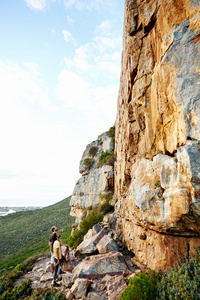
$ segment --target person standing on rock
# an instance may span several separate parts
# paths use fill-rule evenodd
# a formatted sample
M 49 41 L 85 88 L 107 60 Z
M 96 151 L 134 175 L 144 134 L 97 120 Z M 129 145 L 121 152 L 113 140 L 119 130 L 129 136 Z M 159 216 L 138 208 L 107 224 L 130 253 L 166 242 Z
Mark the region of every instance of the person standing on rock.
M 51 236 L 50 237 L 49 244 L 50 248 L 51 256 L 50 266 L 52 274 L 54 273 L 54 264 L 53 247 L 53 242 L 52 237 L 54 233 L 57 233 L 58 229 L 56 226 L 52 226 L 51 230 L 52 232 Z M 63 243 L 62 240 L 59 240 L 59 242 L 60 242 L 62 246 L 61 247 L 61 252 L 64 257 L 68 260 L 69 260 L 69 246 Z
M 58 280 L 59 281 L 63 278 L 59 277 L 61 269 L 61 264 L 65 261 L 65 257 L 62 255 L 61 250 L 60 235 L 58 233 L 54 232 L 52 236 L 53 248 L 53 255 L 55 264 L 54 277 L 53 285 L 56 285 Z

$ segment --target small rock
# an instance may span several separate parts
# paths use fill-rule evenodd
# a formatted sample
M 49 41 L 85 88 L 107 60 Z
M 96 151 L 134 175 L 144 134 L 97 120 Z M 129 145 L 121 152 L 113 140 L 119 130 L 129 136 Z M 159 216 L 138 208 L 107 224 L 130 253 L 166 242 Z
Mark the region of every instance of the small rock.
M 112 278 L 112 276 L 108 275 L 106 275 L 101 281 L 102 283 L 106 282 Z
M 44 273 L 40 279 L 40 283 L 41 282 L 51 281 L 53 278 L 53 277 L 52 273 L 46 273 L 45 275 Z
M 70 290 L 66 293 L 66 299 L 68 300 L 72 300 L 73 299 L 73 295 Z

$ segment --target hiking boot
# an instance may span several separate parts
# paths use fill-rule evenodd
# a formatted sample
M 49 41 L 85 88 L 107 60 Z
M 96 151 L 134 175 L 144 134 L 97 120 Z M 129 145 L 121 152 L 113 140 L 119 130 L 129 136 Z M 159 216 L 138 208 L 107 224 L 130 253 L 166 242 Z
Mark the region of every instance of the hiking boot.
M 53 282 L 52 286 L 55 287 L 59 286 L 58 285 L 56 281 L 53 281 Z
M 57 282 L 61 281 L 62 279 L 61 275 L 60 277 L 57 278 L 56 281 Z

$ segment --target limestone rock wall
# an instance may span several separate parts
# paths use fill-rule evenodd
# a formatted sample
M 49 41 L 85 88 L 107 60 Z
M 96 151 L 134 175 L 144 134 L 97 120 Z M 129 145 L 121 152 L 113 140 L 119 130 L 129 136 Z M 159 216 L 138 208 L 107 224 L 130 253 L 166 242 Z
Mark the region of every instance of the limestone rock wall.
M 125 7 L 122 64 L 116 124 L 115 149 L 117 153 L 117 160 L 115 164 L 115 190 L 118 201 L 116 205 L 117 231 L 122 233 L 122 239 L 140 262 L 154 269 L 171 267 L 180 253 L 184 254 L 194 251 L 193 246 L 199 244 L 200 222 L 200 50 L 200 1 L 193 0 L 125 0 Z
M 107 190 L 114 188 L 114 168 L 112 164 L 105 164 L 99 165 L 99 159 L 100 155 L 104 152 L 111 153 L 114 149 L 114 142 L 112 138 L 108 136 L 108 131 L 98 136 L 97 141 L 94 141 L 86 147 L 80 162 L 79 171 L 83 175 L 77 182 L 74 188 L 72 196 L 70 202 L 71 208 L 71 212 L 70 214 L 76 218 L 76 222 L 78 223 L 84 218 L 85 218 L 90 209 L 97 209 L 101 202 L 99 195 L 107 192 Z

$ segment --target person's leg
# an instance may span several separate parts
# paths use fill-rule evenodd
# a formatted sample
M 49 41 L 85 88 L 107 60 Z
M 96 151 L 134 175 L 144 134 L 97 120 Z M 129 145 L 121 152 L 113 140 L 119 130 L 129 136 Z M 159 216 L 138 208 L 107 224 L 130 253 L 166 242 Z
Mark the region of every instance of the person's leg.
M 54 276 L 54 283 L 56 281 L 57 277 L 58 268 L 59 266 L 58 261 L 55 257 L 54 259 L 55 263 Z
M 51 255 L 50 268 L 53 275 L 54 272 L 54 259 L 53 254 L 51 251 Z

